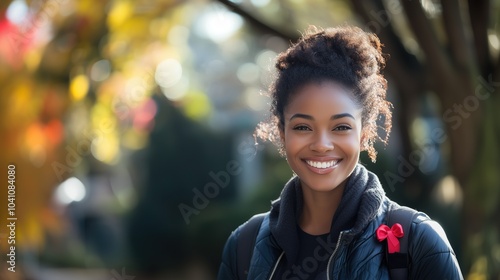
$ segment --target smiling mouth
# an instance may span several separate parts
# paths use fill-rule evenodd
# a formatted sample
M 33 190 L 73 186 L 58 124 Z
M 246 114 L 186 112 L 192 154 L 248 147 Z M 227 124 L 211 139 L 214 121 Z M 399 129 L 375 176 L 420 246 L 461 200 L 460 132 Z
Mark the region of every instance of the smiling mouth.
M 306 162 L 309 166 L 320 169 L 326 169 L 332 167 L 336 165 L 340 162 L 340 160 L 322 161 L 318 161 L 306 160 Z

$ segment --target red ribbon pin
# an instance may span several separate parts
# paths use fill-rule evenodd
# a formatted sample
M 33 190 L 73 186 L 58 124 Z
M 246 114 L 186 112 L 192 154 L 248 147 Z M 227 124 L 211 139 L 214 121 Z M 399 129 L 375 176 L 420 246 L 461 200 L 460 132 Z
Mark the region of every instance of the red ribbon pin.
M 402 227 L 399 223 L 395 223 L 391 228 L 384 224 L 378 227 L 376 231 L 376 235 L 379 242 L 383 242 L 382 241 L 387 239 L 388 251 L 390 253 L 400 252 L 400 243 L 398 239 L 404 236 L 403 228 Z

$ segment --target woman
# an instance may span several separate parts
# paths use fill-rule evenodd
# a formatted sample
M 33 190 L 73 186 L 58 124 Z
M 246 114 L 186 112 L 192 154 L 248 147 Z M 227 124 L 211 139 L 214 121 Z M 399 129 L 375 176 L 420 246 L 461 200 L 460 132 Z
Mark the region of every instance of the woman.
M 398 239 L 407 234 L 409 262 L 404 273 L 410 279 L 463 279 L 454 253 L 440 225 L 421 212 L 408 219 L 409 232 L 405 232 L 401 229 L 390 228 L 392 236 L 385 239 L 379 232 L 387 221 L 387 214 L 401 207 L 388 199 L 377 177 L 358 163 L 360 151 L 367 151 L 373 162 L 377 155 L 373 145 L 376 140 L 386 142 L 391 128 L 391 103 L 386 100 L 386 81 L 380 72 L 385 62 L 378 38 L 355 27 L 343 27 L 320 30 L 312 27 L 297 43 L 279 55 L 276 65 L 278 72 L 271 89 L 273 121 L 261 124 L 258 129 L 259 136 L 277 142 L 295 175 L 285 186 L 278 200 L 273 202 L 271 210 L 265 214 L 256 237 L 247 275 L 248 279 L 390 279 L 386 249 L 391 253 L 400 251 Z M 230 235 L 225 247 L 218 279 L 238 279 L 240 265 L 237 260 L 239 239 L 242 225 Z M 377 135 L 377 122 L 382 116 L 386 137 L 382 138 Z

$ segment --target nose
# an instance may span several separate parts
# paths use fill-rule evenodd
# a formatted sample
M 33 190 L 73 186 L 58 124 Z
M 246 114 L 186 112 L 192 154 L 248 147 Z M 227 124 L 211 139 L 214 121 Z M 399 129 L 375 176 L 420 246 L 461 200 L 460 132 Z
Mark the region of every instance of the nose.
M 333 140 L 329 134 L 328 132 L 318 132 L 314 137 L 313 141 L 310 146 L 310 149 L 317 152 L 322 153 L 333 150 L 334 149 Z

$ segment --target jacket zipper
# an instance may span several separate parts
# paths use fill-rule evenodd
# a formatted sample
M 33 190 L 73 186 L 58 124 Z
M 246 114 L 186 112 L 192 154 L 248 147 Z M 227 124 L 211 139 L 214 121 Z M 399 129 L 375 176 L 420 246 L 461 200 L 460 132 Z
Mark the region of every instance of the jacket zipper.
M 345 232 L 340 232 L 338 240 L 335 248 L 328 262 L 327 269 L 327 280 L 330 280 L 330 273 L 329 273 L 331 261 L 332 261 L 333 257 L 337 251 L 339 247 L 340 243 L 340 241 L 344 233 Z M 272 280 L 272 278 L 278 266 L 280 261 L 284 254 L 284 250 L 279 257 L 273 269 L 269 278 L 269 280 Z
M 330 273 L 329 273 L 331 261 L 332 261 L 333 257 L 336 253 L 339 247 L 342 236 L 344 232 L 342 231 L 339 236 L 336 246 L 328 262 L 327 269 L 327 280 L 330 280 Z
M 280 261 L 284 254 L 284 250 L 279 257 L 273 269 L 269 278 L 269 280 L 272 280 L 272 278 L 277 268 Z

